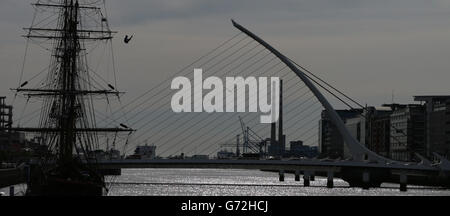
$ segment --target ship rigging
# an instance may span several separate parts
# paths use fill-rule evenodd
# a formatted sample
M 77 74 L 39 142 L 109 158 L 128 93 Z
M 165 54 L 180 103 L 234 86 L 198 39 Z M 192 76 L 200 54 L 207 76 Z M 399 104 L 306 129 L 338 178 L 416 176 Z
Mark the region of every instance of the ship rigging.
M 116 128 L 97 127 L 94 98 L 101 96 L 105 98 L 114 97 L 120 98 L 123 93 L 117 90 L 117 84 L 106 83 L 107 88 L 102 87 L 93 79 L 93 75 L 99 76 L 88 64 L 89 49 L 87 44 L 98 43 L 112 43 L 113 36 L 118 32 L 110 30 L 107 17 L 100 6 L 105 4 L 102 0 L 40 0 L 33 4 L 37 13 L 46 12 L 52 14 L 49 18 L 56 17 L 53 26 L 49 22 L 33 20 L 32 26 L 25 29 L 27 33 L 23 37 L 34 41 L 41 40 L 50 45 L 50 65 L 44 81 L 39 88 L 27 88 L 31 81 L 20 82 L 19 87 L 12 90 L 23 95 L 28 99 L 33 98 L 41 99 L 42 103 L 38 127 L 18 127 L 12 128 L 13 131 L 34 133 L 39 135 L 42 144 L 47 147 L 49 154 L 42 155 L 38 163 L 33 166 L 28 187 L 28 195 L 100 195 L 104 193 L 105 181 L 96 166 L 96 158 L 90 158 L 88 153 L 96 149 L 101 141 L 99 137 L 99 133 L 124 133 L 130 135 L 134 129 L 122 127 L 120 123 Z

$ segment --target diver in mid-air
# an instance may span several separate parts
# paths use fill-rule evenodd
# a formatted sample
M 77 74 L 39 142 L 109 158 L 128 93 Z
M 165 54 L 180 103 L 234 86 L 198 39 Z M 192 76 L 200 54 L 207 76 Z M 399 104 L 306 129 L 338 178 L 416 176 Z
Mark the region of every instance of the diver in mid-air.
M 130 38 L 127 34 L 124 39 L 124 42 L 127 44 L 130 42 L 133 37 L 133 36 L 132 34 Z

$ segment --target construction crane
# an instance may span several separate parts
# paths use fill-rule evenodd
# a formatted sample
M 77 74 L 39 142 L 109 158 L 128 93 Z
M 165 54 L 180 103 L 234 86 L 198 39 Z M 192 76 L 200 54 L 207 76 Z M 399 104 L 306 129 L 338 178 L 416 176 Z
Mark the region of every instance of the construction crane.
M 239 118 L 243 135 L 243 152 L 244 154 L 249 153 L 259 153 L 261 156 L 264 155 L 266 146 L 266 140 L 262 138 L 254 131 L 249 127 L 245 125 L 245 124 L 241 117 L 239 115 Z
M 258 154 L 262 157 L 267 151 L 267 142 L 271 140 L 267 139 L 264 139 L 260 136 L 253 130 L 250 127 L 246 126 L 244 122 L 240 116 L 239 115 L 240 126 L 241 124 L 242 136 L 242 151 L 243 155 L 248 154 Z M 235 148 L 236 157 L 240 157 L 241 155 L 241 150 L 240 152 L 241 147 L 240 142 L 241 144 L 241 133 L 236 136 L 236 143 L 226 142 L 220 145 L 223 148 L 231 148 L 229 147 Z

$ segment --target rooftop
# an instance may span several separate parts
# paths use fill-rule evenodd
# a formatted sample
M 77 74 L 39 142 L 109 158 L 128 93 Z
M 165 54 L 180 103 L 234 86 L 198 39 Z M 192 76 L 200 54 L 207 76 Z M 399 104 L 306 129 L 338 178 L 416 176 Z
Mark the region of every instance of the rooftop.
M 417 101 L 426 101 L 440 99 L 440 100 L 445 99 L 450 99 L 450 95 L 427 95 L 423 96 L 414 96 L 414 100 Z

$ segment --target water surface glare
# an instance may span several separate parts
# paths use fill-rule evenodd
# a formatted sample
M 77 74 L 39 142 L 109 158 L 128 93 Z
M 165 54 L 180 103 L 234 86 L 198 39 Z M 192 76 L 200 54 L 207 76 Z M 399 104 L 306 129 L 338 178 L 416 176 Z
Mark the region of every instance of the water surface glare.
M 450 189 L 416 186 L 408 185 L 408 192 L 399 192 L 399 184 L 383 184 L 381 188 L 375 188 L 368 190 L 364 190 L 360 188 L 349 188 L 347 183 L 339 178 L 334 180 L 334 188 L 330 189 L 326 187 L 326 178 L 316 177 L 316 181 L 311 181 L 311 187 L 303 187 L 303 179 L 299 182 L 294 181 L 294 174 L 286 174 L 284 182 L 278 181 L 278 173 L 264 172 L 253 170 L 233 170 L 211 169 L 122 169 L 122 176 L 112 177 L 107 177 L 107 181 L 111 183 L 109 195 L 112 196 L 342 196 L 396 196 L 400 195 L 405 196 L 450 196 Z

